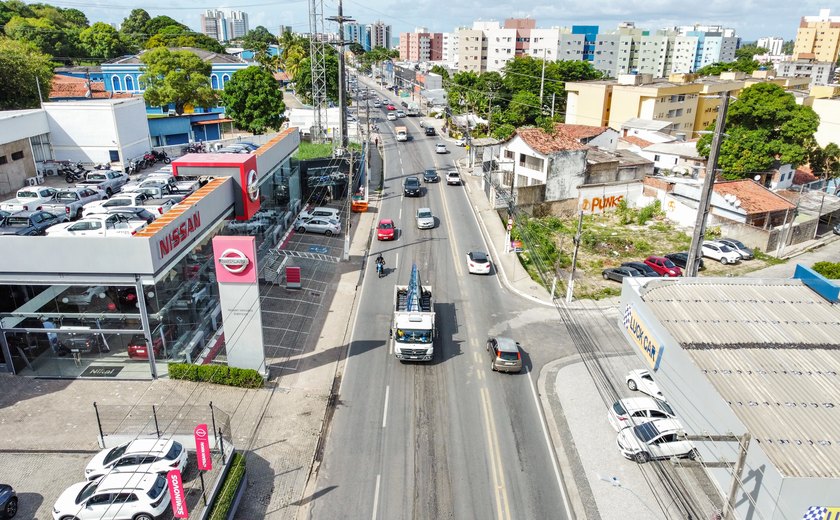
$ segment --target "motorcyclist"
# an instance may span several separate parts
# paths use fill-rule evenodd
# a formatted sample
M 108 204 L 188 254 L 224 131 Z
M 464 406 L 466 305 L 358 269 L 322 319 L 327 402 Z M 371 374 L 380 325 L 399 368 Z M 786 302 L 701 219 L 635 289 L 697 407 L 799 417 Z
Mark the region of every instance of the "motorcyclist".
M 385 261 L 381 253 L 380 253 L 377 257 L 375 261 L 377 273 L 379 273 L 380 277 L 381 277 L 384 270 Z

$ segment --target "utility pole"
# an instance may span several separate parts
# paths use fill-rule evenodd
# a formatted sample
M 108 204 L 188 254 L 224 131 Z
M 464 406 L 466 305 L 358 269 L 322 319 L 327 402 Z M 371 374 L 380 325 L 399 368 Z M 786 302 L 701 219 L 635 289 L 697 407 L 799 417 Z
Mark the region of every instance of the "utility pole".
M 686 264 L 686 277 L 693 277 L 697 276 L 701 254 L 701 249 L 712 197 L 718 159 L 729 100 L 729 90 L 721 93 L 721 99 L 709 156 L 707 163 L 706 174 L 701 193 L 696 221 Z
M 324 35 L 323 26 L 323 0 L 311 0 L 310 9 L 310 45 L 312 88 L 312 102 L 314 113 L 312 135 L 313 142 L 323 143 L 325 134 L 324 123 L 327 118 L 327 106 L 325 56 L 324 43 L 322 39 Z
M 541 111 L 542 113 L 543 105 L 544 83 L 545 79 L 546 51 L 547 48 L 544 48 L 543 52 L 542 67 L 541 79 L 540 88 L 539 102 Z
M 748 448 L 751 440 L 751 433 L 744 433 L 739 440 L 739 456 L 733 469 L 732 479 L 727 501 L 724 505 L 723 516 L 724 520 L 735 520 L 734 510 L 737 502 L 738 490 L 741 489 L 742 475 L 747 455 Z
M 583 217 L 584 215 L 582 210 L 579 215 L 579 220 L 574 242 L 575 247 L 573 252 L 572 265 L 567 289 L 566 300 L 567 303 L 571 303 L 573 299 L 574 276 L 576 268 L 576 264 L 580 242 Z
M 327 18 L 328 20 L 338 22 L 339 36 L 338 48 L 339 52 L 338 57 L 339 88 L 338 88 L 340 120 L 339 121 L 339 149 L 337 155 L 343 155 L 346 151 L 348 147 L 348 141 L 346 117 L 346 106 L 345 53 L 345 45 L 343 29 L 344 22 L 350 22 L 354 21 L 352 18 L 343 16 L 343 7 L 342 0 L 338 0 L 337 16 Z M 349 185 L 348 183 L 348 198 L 349 196 Z

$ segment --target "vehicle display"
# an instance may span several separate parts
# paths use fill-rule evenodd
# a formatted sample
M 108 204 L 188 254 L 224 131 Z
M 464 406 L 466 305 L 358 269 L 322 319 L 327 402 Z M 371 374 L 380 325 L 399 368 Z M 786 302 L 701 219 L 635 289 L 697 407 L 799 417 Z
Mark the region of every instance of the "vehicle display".
M 512 339 L 504 337 L 497 337 L 493 338 L 489 338 L 486 343 L 486 350 L 489 354 L 491 360 L 490 365 L 491 371 L 519 373 L 522 369 L 522 358 L 520 348 L 520 344 Z
M 384 240 L 393 240 L 396 238 L 395 227 L 393 220 L 389 219 L 381 219 L 377 225 L 376 234 L 377 240 L 383 241 Z
M 14 213 L 20 211 L 28 211 L 42 209 L 40 205 L 51 200 L 55 194 L 56 190 L 50 187 L 28 187 L 17 190 L 15 198 L 0 202 L 0 210 L 6 211 L 10 213 Z
M 440 154 L 444 154 L 448 153 L 448 151 L 444 143 L 439 143 L 435 145 L 435 153 Z
M 615 431 L 619 431 L 625 428 L 635 426 L 655 419 L 674 418 L 676 414 L 669 404 L 659 399 L 651 397 L 633 397 L 617 400 L 608 411 L 608 420 Z
M 156 215 L 161 215 L 165 213 L 175 205 L 175 200 L 171 199 L 161 199 L 153 198 L 144 190 L 119 193 L 106 200 L 96 201 L 86 204 L 83 209 L 83 217 L 93 214 L 107 212 L 117 209 L 136 208 L 143 208 Z
M 436 170 L 432 169 L 426 169 L 423 173 L 423 181 L 428 183 L 429 182 L 439 182 L 440 178 Z
M 57 224 L 67 221 L 67 217 L 63 215 L 59 216 L 49 212 L 36 210 L 37 211 L 20 211 L 9 215 L 0 222 L 0 235 L 8 235 L 27 236 L 44 235 L 47 229 Z
M 691 442 L 686 440 L 682 440 L 681 435 L 683 428 L 680 422 L 675 419 L 658 419 L 632 427 L 625 428 L 618 433 L 616 441 L 621 454 L 625 457 L 638 463 L 644 463 L 650 460 L 675 457 L 682 458 L 696 458 L 696 452 Z
M 431 361 L 434 355 L 434 339 L 436 335 L 435 322 L 435 312 L 433 308 L 432 287 L 422 287 L 417 266 L 413 264 L 408 285 L 395 285 L 393 305 L 394 310 L 390 332 L 392 349 L 396 358 L 402 361 Z
M 754 258 L 754 251 L 741 242 L 735 239 L 725 238 L 721 238 L 716 241 L 729 247 L 740 255 L 741 259 L 746 260 L 750 260 Z
M 447 185 L 461 185 L 461 179 L 459 173 L 455 170 L 449 170 L 446 174 L 446 179 Z
M 466 256 L 467 266 L 469 274 L 489 274 L 491 270 L 491 261 L 489 256 L 485 252 L 479 251 L 469 251 Z
M 678 277 L 683 275 L 682 270 L 670 260 L 664 257 L 654 256 L 649 256 L 644 261 L 644 263 L 655 271 L 660 275 L 666 277 Z
M 419 229 L 431 229 L 435 227 L 435 219 L 430 208 L 419 208 L 416 212 L 416 224 Z
M 309 218 L 300 218 L 296 221 L 294 226 L 297 232 L 302 233 L 310 232 L 323 234 L 328 237 L 341 232 L 341 226 L 339 222 L 334 220 L 323 217 L 313 217 Z
M 96 236 L 101 237 L 124 236 L 131 236 L 147 226 L 148 221 L 132 219 L 122 214 L 116 213 L 94 213 L 78 221 L 54 225 L 46 231 L 47 236 Z
M 408 141 L 408 134 L 407 129 L 404 125 L 395 127 L 396 140 L 402 142 Z
M 105 353 L 111 351 L 104 339 L 102 333 L 95 332 L 88 327 L 64 326 L 58 329 L 57 335 L 59 352 L 86 353 Z
M 64 215 L 69 219 L 80 219 L 83 215 L 83 207 L 87 204 L 94 201 L 106 199 L 107 195 L 103 191 L 92 188 L 75 188 L 65 188 L 57 190 L 52 200 L 42 205 L 42 209 L 56 215 Z
M 340 210 L 328 207 L 316 207 L 308 206 L 299 214 L 299 218 L 320 217 L 324 217 L 341 223 Z
M 111 170 L 96 170 L 88 172 L 85 176 L 85 180 L 76 184 L 76 187 L 85 187 L 98 189 L 106 193 L 109 197 L 116 192 L 120 191 L 121 187 L 129 182 L 129 176 L 123 172 Z
M 126 207 L 108 208 L 101 208 L 101 213 L 91 213 L 91 215 L 102 214 L 121 215 L 125 217 L 129 220 L 140 221 L 146 222 L 148 224 L 152 223 L 157 218 L 156 214 L 143 207 L 125 206 Z
M 704 241 L 702 245 L 702 252 L 703 256 L 711 258 L 720 262 L 725 265 L 728 264 L 738 263 L 742 258 L 740 254 L 728 246 L 722 243 L 713 241 Z
M 159 438 L 149 438 L 147 439 L 138 439 L 118 445 L 112 448 L 106 448 L 95 455 L 85 468 L 85 477 L 89 480 L 97 479 L 105 475 L 112 475 L 118 473 L 155 473 L 164 474 L 173 469 L 177 469 L 183 472 L 187 464 L 187 450 L 178 442 L 171 439 Z
M 405 196 L 411 196 L 418 197 L 421 195 L 422 189 L 418 177 L 414 176 L 410 176 L 405 179 L 403 185 L 403 191 Z
M 100 520 L 104 518 L 111 520 L 151 520 L 163 514 L 170 505 L 169 490 L 166 477 L 160 474 L 139 472 L 110 474 L 95 480 L 82 482 L 72 485 L 61 494 L 53 506 L 53 520 Z
M 639 391 L 653 397 L 657 398 L 661 400 L 665 400 L 664 396 L 648 370 L 640 369 L 632 370 L 626 375 L 626 383 L 629 389 L 633 391 Z
M 602 277 L 606 280 L 611 280 L 619 282 L 622 282 L 625 277 L 640 277 L 644 275 L 637 270 L 630 267 L 615 267 L 613 268 L 607 268 L 602 271 Z

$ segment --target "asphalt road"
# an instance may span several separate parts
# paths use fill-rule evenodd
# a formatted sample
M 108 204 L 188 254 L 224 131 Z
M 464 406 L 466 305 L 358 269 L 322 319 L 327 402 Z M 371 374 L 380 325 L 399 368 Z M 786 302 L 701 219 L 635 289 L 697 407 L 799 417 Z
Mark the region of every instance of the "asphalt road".
M 464 255 L 471 249 L 487 250 L 463 186 L 447 186 L 444 182 L 425 185 L 421 198 L 403 198 L 402 181 L 407 175 L 421 175 L 424 168 L 434 167 L 443 175 L 460 151 L 449 144 L 451 154 L 434 154 L 437 137 L 425 137 L 415 117 L 378 124 L 385 143 L 386 182 L 379 218 L 394 218 L 400 234 L 394 242 L 372 242 L 371 258 L 381 251 L 386 260 L 387 277 L 377 279 L 372 261 L 367 264 L 360 305 L 336 411 L 330 429 L 310 511 L 311 518 L 533 518 L 566 518 L 564 493 L 540 412 L 533 382 L 529 340 L 542 344 L 556 326 L 544 321 L 557 318 L 556 311 L 534 306 L 505 290 L 495 272 L 488 276 L 468 275 Z M 423 285 L 433 288 L 439 333 L 432 363 L 401 363 L 389 353 L 387 343 L 394 284 L 406 284 L 413 263 L 418 267 Z M 520 374 L 491 373 L 484 345 L 488 335 L 510 335 L 523 343 L 526 369 Z M 413 213 L 420 207 L 430 207 L 438 222 L 433 230 L 417 230 Z M 407 126 L 413 139 L 403 143 L 394 142 L 393 126 Z

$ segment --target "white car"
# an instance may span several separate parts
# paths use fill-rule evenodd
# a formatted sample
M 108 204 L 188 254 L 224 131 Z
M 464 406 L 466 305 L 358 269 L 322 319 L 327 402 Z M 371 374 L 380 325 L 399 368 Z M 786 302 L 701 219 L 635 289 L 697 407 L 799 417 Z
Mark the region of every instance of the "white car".
M 321 217 L 336 221 L 341 223 L 340 210 L 328 207 L 308 207 L 303 209 L 299 216 L 300 219 L 304 219 L 314 217 Z
M 102 476 L 118 473 L 146 472 L 164 474 L 173 469 L 177 469 L 183 472 L 187 464 L 187 451 L 179 442 L 169 439 L 138 439 L 110 448 L 104 449 L 94 456 L 85 469 L 85 477 L 89 480 L 93 480 Z
M 675 413 L 669 404 L 659 399 L 648 397 L 634 397 L 617 400 L 608 411 L 608 419 L 611 425 L 616 431 L 620 431 L 625 428 L 635 426 L 651 420 L 673 418 L 675 417 Z
M 626 383 L 629 389 L 633 391 L 639 391 L 650 396 L 664 401 L 666 399 L 653 379 L 652 376 L 648 370 L 640 369 L 636 370 L 631 370 L 626 377 Z
M 339 222 L 335 220 L 322 217 L 313 217 L 309 218 L 299 218 L 295 223 L 294 227 L 298 233 L 304 233 L 308 232 L 321 233 L 328 237 L 341 232 L 341 226 Z
M 740 262 L 741 256 L 739 253 L 723 243 L 712 241 L 704 241 L 702 245 L 702 252 L 703 256 L 717 260 L 724 264 L 731 264 Z
M 393 112 L 389 112 L 386 117 L 388 121 L 396 121 L 397 117 L 395 113 Z
M 447 185 L 461 185 L 461 179 L 459 173 L 455 170 L 449 170 L 446 174 L 446 179 Z
M 407 117 L 404 111 L 400 110 L 397 111 L 396 112 L 396 117 L 401 118 Z
M 459 147 L 465 147 L 466 145 L 466 139 L 464 138 L 460 138 L 455 141 L 455 145 Z
M 466 256 L 468 271 L 471 274 L 489 274 L 491 269 L 491 261 L 489 256 L 485 252 L 479 251 L 469 251 Z
M 442 143 L 439 143 L 435 145 L 435 153 L 440 154 L 444 154 L 448 153 L 446 146 Z
M 54 504 L 52 514 L 54 520 L 100 520 L 106 518 L 110 520 L 153 520 L 164 513 L 170 505 L 169 490 L 166 477 L 160 474 L 139 472 L 108 475 L 96 480 L 73 484 L 62 493 Z
M 431 229 L 435 227 L 435 221 L 434 217 L 430 208 L 419 208 L 416 213 L 416 222 L 418 229 Z
M 682 438 L 683 426 L 675 419 L 658 419 L 632 427 L 625 428 L 618 433 L 616 441 L 618 447 L 623 456 L 638 463 L 644 463 L 650 460 L 675 457 L 682 458 L 695 458 L 697 454 L 691 442 Z
M 97 236 L 101 237 L 112 236 L 131 236 L 144 228 L 148 225 L 146 221 L 132 220 L 122 214 L 103 213 L 105 214 L 92 214 L 80 220 L 54 225 L 46 230 L 46 236 Z

